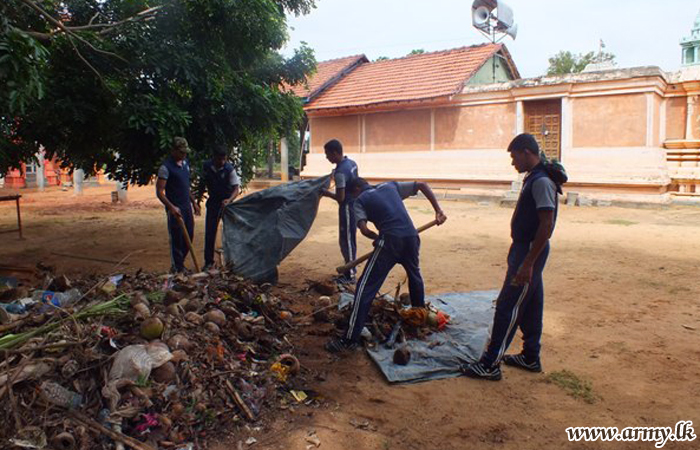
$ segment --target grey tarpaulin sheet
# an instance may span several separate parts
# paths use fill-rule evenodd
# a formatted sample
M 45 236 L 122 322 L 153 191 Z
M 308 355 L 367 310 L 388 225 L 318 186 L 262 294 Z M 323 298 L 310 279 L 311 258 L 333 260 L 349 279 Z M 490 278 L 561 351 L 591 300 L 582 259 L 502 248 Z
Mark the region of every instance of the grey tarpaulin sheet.
M 317 213 L 320 197 L 320 190 L 328 185 L 330 176 L 324 176 L 316 179 L 287 183 L 250 194 L 227 206 L 223 213 L 223 249 L 226 263 L 231 265 L 234 272 L 239 275 L 257 281 L 277 281 L 277 265 L 304 239 L 312 225 Z
M 460 376 L 458 358 L 469 361 L 479 358 L 489 337 L 494 311 L 494 302 L 498 294 L 498 290 L 434 295 L 425 299 L 452 317 L 450 323 L 443 332 L 432 333 L 425 341 L 411 340 L 407 343 L 411 352 L 411 360 L 407 366 L 393 364 L 394 349 L 386 349 L 381 343 L 374 349 L 368 349 L 369 356 L 378 366 L 390 383 L 415 382 Z M 440 342 L 443 344 L 428 348 L 432 342 Z

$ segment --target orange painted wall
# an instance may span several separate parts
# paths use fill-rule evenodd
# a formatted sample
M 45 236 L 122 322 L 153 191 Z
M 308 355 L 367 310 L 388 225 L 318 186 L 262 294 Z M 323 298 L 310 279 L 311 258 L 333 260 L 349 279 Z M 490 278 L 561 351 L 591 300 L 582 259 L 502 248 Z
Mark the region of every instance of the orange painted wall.
M 359 137 L 360 133 L 358 115 L 331 117 L 313 118 L 310 119 L 311 143 L 310 153 L 324 153 L 323 146 L 328 140 L 335 139 L 340 140 L 343 145 L 344 152 L 349 153 L 355 153 L 360 152 L 360 144 Z
M 633 147 L 646 145 L 646 98 L 644 94 L 631 94 L 627 95 L 572 98 L 573 118 L 573 147 Z
M 365 143 L 366 153 L 429 150 L 430 146 L 430 110 L 413 110 L 405 111 L 371 114 L 365 115 Z
M 691 123 L 691 136 L 688 136 L 689 139 L 700 139 L 700 96 L 693 96 L 692 99 L 693 104 L 692 108 Z
M 435 109 L 435 150 L 466 149 L 482 149 L 505 148 L 513 136 L 516 130 L 516 108 L 515 103 L 496 104 Z
M 685 139 L 685 123 L 687 111 L 687 102 L 686 97 L 672 97 L 667 99 L 666 112 L 666 139 Z

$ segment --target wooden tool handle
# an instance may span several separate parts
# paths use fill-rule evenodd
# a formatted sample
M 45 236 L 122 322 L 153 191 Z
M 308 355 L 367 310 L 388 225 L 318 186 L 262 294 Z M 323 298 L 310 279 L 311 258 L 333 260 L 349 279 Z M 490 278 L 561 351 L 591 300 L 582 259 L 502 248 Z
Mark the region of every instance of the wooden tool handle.
M 200 272 L 199 264 L 198 264 L 191 240 L 186 226 L 183 219 L 181 215 L 176 215 L 176 217 L 183 233 L 186 242 L 190 253 L 192 258 L 196 273 Z
M 370 258 L 374 251 L 374 250 L 342 266 L 336 268 L 337 273 L 342 274 L 346 272 L 352 268 L 360 264 Z M 434 220 L 418 228 L 416 232 L 420 233 L 438 224 L 438 220 Z

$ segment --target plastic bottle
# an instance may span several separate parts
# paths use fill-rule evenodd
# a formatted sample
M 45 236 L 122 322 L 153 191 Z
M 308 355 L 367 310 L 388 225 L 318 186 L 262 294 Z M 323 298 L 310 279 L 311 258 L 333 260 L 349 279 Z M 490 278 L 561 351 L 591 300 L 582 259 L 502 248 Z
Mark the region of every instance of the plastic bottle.
M 27 311 L 26 310 L 25 306 L 19 303 L 15 302 L 11 303 L 4 304 L 0 304 L 0 307 L 8 313 L 15 314 L 23 314 Z
M 65 292 L 41 291 L 38 290 L 33 292 L 32 299 L 38 303 L 42 303 L 43 305 L 40 310 L 42 312 L 48 311 L 56 307 L 64 308 L 69 306 L 75 302 L 82 296 L 78 289 L 73 288 Z

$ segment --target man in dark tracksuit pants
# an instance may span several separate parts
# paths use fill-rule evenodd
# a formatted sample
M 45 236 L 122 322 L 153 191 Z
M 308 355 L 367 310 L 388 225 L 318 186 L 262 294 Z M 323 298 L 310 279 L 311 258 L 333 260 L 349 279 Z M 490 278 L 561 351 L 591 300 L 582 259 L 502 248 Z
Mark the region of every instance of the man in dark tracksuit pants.
M 346 263 L 356 259 L 356 223 L 353 204 L 354 199 L 346 192 L 346 187 L 358 177 L 358 169 L 355 162 L 343 155 L 342 143 L 335 139 L 327 142 L 323 147 L 328 161 L 336 165 L 333 175 L 335 183 L 335 194 L 325 189 L 320 194 L 335 199 L 339 204 L 339 241 L 341 252 Z M 340 284 L 351 284 L 355 282 L 355 268 L 352 268 L 336 279 Z
M 462 366 L 462 371 L 466 376 L 497 381 L 501 379 L 500 363 L 533 372 L 541 372 L 540 353 L 540 340 L 542 336 L 544 291 L 542 275 L 549 252 L 549 239 L 554 229 L 557 215 L 557 193 L 559 188 L 550 177 L 541 161 L 538 143 L 530 134 L 522 134 L 515 137 L 508 148 L 514 166 L 519 173 L 527 173 L 511 222 L 511 232 L 512 242 L 507 259 L 508 267 L 505 280 L 497 300 L 493 326 L 489 343 L 479 361 Z M 516 355 L 504 355 L 519 326 L 523 334 L 523 348 L 521 353 Z
M 200 202 L 206 188 L 208 195 L 206 206 L 205 239 L 204 259 L 205 263 L 203 271 L 211 268 L 214 264 L 214 252 L 219 220 L 221 216 L 222 208 L 234 201 L 240 192 L 240 183 L 239 178 L 232 164 L 227 161 L 228 151 L 224 145 L 219 145 L 215 149 L 211 160 L 204 162 L 202 169 L 202 177 L 199 187 L 197 198 Z
M 177 136 L 173 141 L 173 146 L 171 150 L 171 156 L 159 167 L 156 188 L 157 196 L 166 208 L 171 251 L 171 272 L 175 273 L 185 271 L 184 261 L 189 251 L 178 217 L 183 219 L 191 241 L 194 235 L 194 228 L 193 207 L 195 215 L 200 215 L 200 209 L 190 192 L 190 168 L 186 159 L 189 149 L 186 139 Z
M 360 335 L 370 311 L 371 304 L 390 271 L 397 264 L 402 265 L 407 273 L 411 302 L 413 307 L 424 307 L 424 286 L 419 267 L 419 255 L 420 239 L 402 200 L 421 191 L 434 208 L 438 224 L 443 224 L 446 218 L 429 186 L 421 182 L 387 182 L 374 187 L 370 186 L 364 179 L 359 178 L 348 187 L 352 195 L 357 197 L 354 204 L 357 225 L 364 236 L 374 240 L 375 249 L 358 282 L 347 332 L 344 337 L 327 343 L 326 350 L 334 353 L 354 349 L 360 343 Z M 368 229 L 367 221 L 372 222 L 378 230 L 378 234 Z

